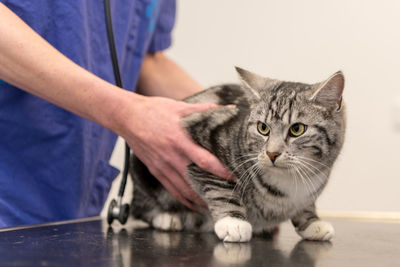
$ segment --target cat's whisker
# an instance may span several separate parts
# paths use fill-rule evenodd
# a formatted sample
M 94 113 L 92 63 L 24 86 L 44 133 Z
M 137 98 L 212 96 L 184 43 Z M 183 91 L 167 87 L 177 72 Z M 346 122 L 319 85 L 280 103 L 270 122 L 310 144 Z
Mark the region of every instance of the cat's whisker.
M 232 170 L 232 173 L 236 173 L 234 172 L 243 165 L 250 161 L 254 161 L 257 160 L 257 157 L 251 157 L 249 158 L 244 160 L 239 164 Z M 235 162 L 231 163 L 231 165 L 235 164 L 233 163 Z M 257 153 L 256 155 L 258 155 Z
M 236 169 L 238 168 L 237 164 L 240 163 L 244 162 L 245 160 L 253 158 L 254 159 L 256 159 L 258 155 L 258 153 L 249 153 L 244 155 L 243 155 L 234 159 L 233 161 L 229 162 L 229 165 L 233 167 L 234 166 L 235 166 L 234 169 Z
M 328 174 L 327 174 L 322 171 L 315 168 L 317 172 L 316 172 L 310 167 L 314 167 L 312 166 L 306 166 L 308 165 L 304 163 L 300 163 L 303 164 L 304 168 L 308 169 L 308 170 L 314 174 L 314 177 L 318 179 L 318 180 L 321 184 L 325 183 L 326 179 L 328 178 Z
M 299 181 L 304 183 L 302 178 L 301 175 L 300 176 L 297 170 L 297 168 L 295 164 L 290 165 L 292 166 L 293 170 L 293 174 L 294 174 L 296 178 L 299 178 Z
M 325 171 L 319 169 L 313 165 L 312 164 L 300 159 L 297 159 L 297 161 L 300 165 L 301 164 L 311 172 L 312 172 L 317 179 L 322 183 L 323 183 L 325 179 L 322 178 L 324 177 L 320 177 L 321 173 L 326 179 L 328 176 L 328 174 L 324 172 Z
M 232 170 L 232 173 L 236 173 L 234 172 L 243 165 L 249 162 L 250 161 L 256 160 L 256 157 L 250 157 L 252 158 L 245 159 Z M 232 191 L 232 196 L 235 191 L 235 190 L 239 185 L 239 183 L 237 182 Z M 242 176 L 246 173 L 246 171 L 239 177 L 238 178 L 238 182 L 241 178 L 242 180 Z M 243 158 L 249 156 L 249 154 L 245 155 L 240 158 Z M 253 153 L 257 155 L 259 154 Z M 237 161 L 236 159 L 235 161 Z
M 303 164 L 307 165 L 308 166 L 316 171 L 325 175 L 326 175 L 324 171 L 321 169 L 320 169 L 316 166 L 315 166 L 309 162 L 306 161 L 302 159 L 296 159 Z
M 251 180 L 251 171 L 257 164 L 257 162 L 256 162 L 247 169 L 246 170 L 238 179 L 238 181 L 231 193 L 229 200 L 232 199 L 234 194 L 236 190 L 238 191 L 240 196 L 239 201 L 241 201 L 242 200 L 244 191 L 247 186 L 246 182 Z M 227 201 L 226 205 L 230 202 L 228 201 Z M 242 191 L 242 194 L 240 194 L 240 191 Z M 243 190 L 241 189 L 242 187 L 243 189 Z
M 233 194 L 236 190 L 240 192 L 240 188 L 242 187 L 243 183 L 247 178 L 249 174 L 249 170 L 253 167 L 251 167 L 247 169 L 240 175 L 242 176 L 238 177 L 238 180 L 233 190 Z
M 290 157 L 291 162 L 297 165 L 299 169 L 300 172 L 303 173 L 308 185 L 310 185 L 313 189 L 312 196 L 315 200 L 318 193 L 316 188 L 316 181 L 312 178 L 318 179 L 318 182 L 321 184 L 325 183 L 326 179 L 328 176 L 328 174 L 319 169 L 310 163 L 296 157 Z M 321 177 L 321 173 L 325 178 Z M 318 189 L 320 187 L 318 186 L 317 186 Z
M 302 160 L 298 158 L 294 158 L 294 162 L 295 160 L 296 164 L 300 164 L 306 166 L 309 171 L 313 173 L 313 174 L 317 176 L 317 172 L 316 174 L 315 169 L 319 174 L 321 171 L 319 169 L 313 166 L 305 161 Z M 312 170 L 309 166 L 311 165 L 313 168 Z
M 310 192 L 309 186 L 307 182 L 299 171 L 297 166 L 295 165 L 293 165 L 296 176 L 300 178 L 299 180 L 304 184 L 307 191 L 307 192 L 311 193 Z
M 320 178 L 318 174 L 318 173 L 323 174 L 326 178 L 327 176 L 327 174 L 322 170 L 318 168 L 309 162 L 305 161 L 304 159 L 300 158 L 297 156 L 291 156 L 290 159 L 297 164 L 299 164 L 306 165 L 309 170 L 316 176 L 318 176 L 318 178 Z
M 304 165 L 298 164 L 299 171 L 303 173 L 305 178 L 308 182 L 312 190 L 312 192 L 310 192 L 315 202 L 316 198 L 316 194 L 317 190 L 312 179 L 311 178 L 308 172 L 304 169 Z
M 312 184 L 310 182 L 309 176 L 307 172 L 308 171 L 306 171 L 303 169 L 301 164 L 298 163 L 300 162 L 295 162 L 297 163 L 296 166 L 297 166 L 299 171 L 308 182 L 309 182 L 310 186 L 312 186 Z
M 294 181 L 295 179 L 295 198 L 297 196 L 298 186 L 297 177 L 295 177 Z M 293 167 L 291 167 L 291 171 L 293 174 L 294 170 L 293 172 Z
M 305 186 L 307 191 L 308 191 L 309 195 L 314 199 L 315 202 L 315 197 L 312 190 L 308 180 L 305 178 L 300 170 L 300 166 L 296 164 L 295 166 L 294 164 L 295 170 L 296 172 L 301 179 L 301 180 Z
M 321 185 L 324 181 L 324 179 L 317 174 L 311 169 L 307 166 L 301 163 L 300 163 L 304 170 L 305 171 L 307 171 L 307 169 L 310 173 L 311 171 L 309 178 L 310 180 L 314 181 L 313 178 L 315 178 L 318 180 L 315 182 L 319 182 Z
M 242 197 L 243 195 L 246 190 L 246 189 L 250 182 L 253 178 L 258 176 L 262 172 L 262 168 L 259 168 L 261 167 L 257 164 L 255 167 L 256 171 L 255 169 L 254 176 L 250 177 L 250 178 L 244 187 L 242 191 Z
M 307 161 L 307 160 L 311 162 L 319 164 L 324 167 L 330 169 L 331 167 L 321 162 L 308 157 L 301 156 L 297 155 L 296 158 L 301 159 Z
M 246 176 L 240 180 L 239 193 L 241 189 L 243 191 L 252 178 L 252 174 L 253 168 L 257 168 L 258 162 L 256 162 L 248 168 L 245 172 Z
M 235 173 L 236 169 L 237 170 L 245 164 L 251 161 L 256 161 L 257 159 L 258 158 L 253 156 L 247 155 L 246 156 L 249 157 L 243 160 L 239 163 L 236 163 L 237 165 L 232 171 L 232 173 Z M 235 161 L 231 163 L 232 165 L 235 164 L 234 162 L 236 162 L 239 160 L 235 160 Z M 243 159 L 245 156 L 242 156 Z M 255 153 L 255 155 L 259 155 L 257 154 Z
M 258 164 L 257 160 L 256 162 L 243 172 L 239 178 L 238 176 L 238 180 L 232 191 L 230 196 L 229 199 L 230 200 L 232 199 L 235 192 L 237 189 L 240 193 L 241 188 L 246 181 L 246 180 L 251 179 L 247 177 L 250 175 L 251 175 L 250 172 L 252 168 Z M 254 160 L 257 158 L 250 158 L 241 163 L 240 165 L 235 168 L 236 169 L 241 166 L 247 163 L 252 160 Z
M 294 198 L 296 198 L 297 194 L 298 187 L 297 182 L 297 176 L 294 175 L 294 170 L 293 170 L 294 168 L 292 164 L 290 163 L 288 163 L 288 168 L 289 172 L 292 177 L 294 181 L 295 187 L 295 191 Z
M 248 186 L 253 178 L 258 175 L 261 169 L 259 168 L 258 163 L 257 161 L 255 164 L 250 167 L 248 174 L 249 174 L 246 178 L 246 179 L 243 184 L 242 187 L 241 191 L 240 198 L 243 199 L 244 194 L 246 191 L 247 186 Z M 253 169 L 255 169 L 254 172 L 253 171 L 252 173 Z

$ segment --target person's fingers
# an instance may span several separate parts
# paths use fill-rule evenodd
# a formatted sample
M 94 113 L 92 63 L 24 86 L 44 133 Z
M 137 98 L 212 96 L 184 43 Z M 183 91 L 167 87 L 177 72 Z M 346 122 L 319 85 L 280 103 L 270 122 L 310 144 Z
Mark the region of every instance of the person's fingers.
M 190 180 L 188 175 L 188 171 L 187 169 L 188 165 L 192 163 L 192 161 L 183 154 L 180 152 L 182 151 L 176 150 L 177 156 L 173 158 L 170 158 L 169 163 L 170 166 L 174 166 L 173 167 L 177 173 L 182 174 L 181 177 L 188 183 L 190 183 Z
M 196 209 L 193 204 L 184 197 L 179 191 L 170 181 L 170 180 L 165 177 L 165 176 L 153 169 L 149 169 L 149 170 L 159 181 L 170 194 L 177 200 L 183 204 L 187 207 L 193 210 L 197 210 Z
M 234 175 L 222 164 L 218 158 L 205 149 L 199 146 L 192 142 L 188 141 L 189 142 L 182 142 L 182 148 L 190 159 L 193 162 L 202 169 L 215 175 L 219 177 L 227 180 L 234 181 L 235 179 Z
M 167 191 L 177 200 L 184 205 L 190 209 L 196 211 L 198 211 L 198 209 L 179 192 L 170 182 L 167 178 L 163 176 L 159 176 L 158 179 L 162 184 Z
M 172 167 L 165 164 L 162 166 L 158 166 L 157 169 L 162 170 L 161 172 L 156 170 L 153 163 L 153 168 L 149 169 L 149 170 L 164 186 L 177 200 L 181 202 L 187 206 L 187 204 L 189 201 L 200 206 L 206 207 L 207 206 L 204 202 L 198 195 L 190 186 L 188 182 Z M 193 209 L 193 204 L 189 208 Z M 169 187 L 165 186 L 167 183 Z
M 211 103 L 192 104 L 188 104 L 190 103 L 186 104 L 185 108 L 182 112 L 182 116 L 186 116 L 192 113 L 203 112 L 207 110 L 212 108 L 216 108 L 221 107 L 220 105 Z
M 188 172 L 188 165 L 193 162 L 182 154 L 178 152 L 178 156 L 170 159 L 170 164 L 171 168 L 175 170 L 175 176 L 180 177 L 180 179 L 184 181 L 187 186 L 184 190 L 185 194 L 184 194 L 186 198 L 190 200 L 200 206 L 207 207 L 207 205 L 201 197 L 194 191 L 190 185 L 191 183 Z
M 207 205 L 191 187 L 188 181 L 189 180 L 187 172 L 187 171 L 186 167 L 183 172 L 177 172 L 179 171 L 171 170 L 169 173 L 169 179 L 179 191 L 183 196 L 186 199 L 200 206 L 207 207 Z M 181 173 L 185 176 L 180 175 L 180 173 Z

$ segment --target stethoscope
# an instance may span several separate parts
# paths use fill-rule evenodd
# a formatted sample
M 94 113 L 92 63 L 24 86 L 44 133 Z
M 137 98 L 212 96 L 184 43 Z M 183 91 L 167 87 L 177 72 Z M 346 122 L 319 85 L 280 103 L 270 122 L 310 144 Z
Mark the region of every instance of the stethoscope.
M 129 204 L 123 204 L 122 201 L 126 185 L 129 168 L 130 149 L 126 141 L 125 144 L 125 159 L 123 172 L 122 179 L 119 190 L 117 200 L 113 199 L 109 205 L 108 210 L 107 221 L 110 226 L 115 219 L 117 219 L 121 224 L 125 224 L 128 218 L 130 208 Z M 104 0 L 104 7 L 106 24 L 108 41 L 116 85 L 121 88 L 123 88 L 120 73 L 116 51 L 115 44 L 114 36 L 112 26 L 112 22 L 110 4 L 110 0 Z

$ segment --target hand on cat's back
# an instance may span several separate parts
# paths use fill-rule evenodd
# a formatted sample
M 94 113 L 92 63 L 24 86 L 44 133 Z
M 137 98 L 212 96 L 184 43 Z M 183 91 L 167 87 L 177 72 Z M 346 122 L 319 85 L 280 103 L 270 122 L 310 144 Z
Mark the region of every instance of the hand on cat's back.
M 147 97 L 135 112 L 134 117 L 149 118 L 145 124 L 142 120 L 132 119 L 131 125 L 132 129 L 132 134 L 125 138 L 137 157 L 147 166 L 149 170 L 175 198 L 191 209 L 196 209 L 192 203 L 204 206 L 205 204 L 189 185 L 189 178 L 187 172 L 187 166 L 192 162 L 204 170 L 216 175 L 221 178 L 230 179 L 231 174 L 228 171 L 217 158 L 205 149 L 196 144 L 192 140 L 187 134 L 181 125 L 181 119 L 191 113 L 202 112 L 219 106 L 212 104 L 192 104 L 159 97 Z

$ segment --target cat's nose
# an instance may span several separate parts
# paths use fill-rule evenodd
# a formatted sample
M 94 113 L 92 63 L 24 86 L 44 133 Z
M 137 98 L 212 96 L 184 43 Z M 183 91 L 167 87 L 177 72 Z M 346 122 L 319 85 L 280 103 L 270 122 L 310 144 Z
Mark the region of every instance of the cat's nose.
M 272 162 L 273 163 L 275 162 L 277 157 L 281 155 L 281 153 L 277 152 L 268 152 L 267 150 L 267 154 L 270 159 Z

